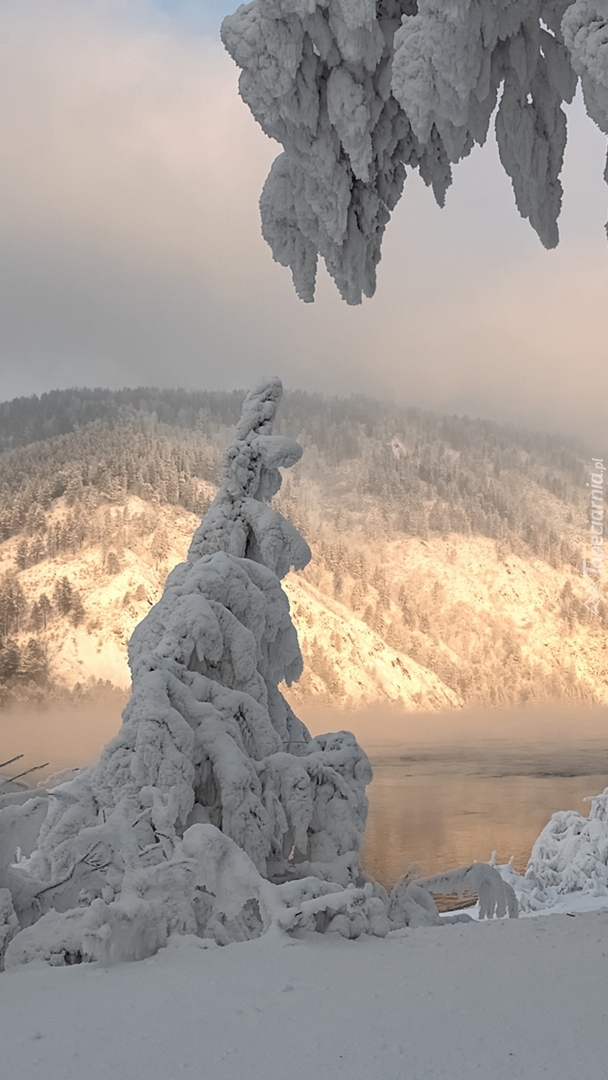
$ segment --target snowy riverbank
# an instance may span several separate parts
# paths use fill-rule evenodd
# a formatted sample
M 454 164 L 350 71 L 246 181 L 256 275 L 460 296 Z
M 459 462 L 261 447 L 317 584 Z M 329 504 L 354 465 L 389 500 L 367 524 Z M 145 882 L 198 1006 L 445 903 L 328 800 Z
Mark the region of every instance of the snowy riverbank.
M 576 1076 L 604 1077 L 608 1055 L 608 909 L 571 916 L 563 915 L 402 930 L 381 941 L 367 936 L 349 942 L 336 934 L 277 939 L 272 935 L 222 948 L 193 937 L 176 938 L 149 960 L 110 967 L 92 964 L 56 969 L 41 965 L 14 968 L 0 976 L 0 1038 L 4 1075 L 28 1080 L 168 1080 L 302 1080 L 348 1077 L 352 1080 L 472 1080 L 572 1080 Z M 589 896 L 578 904 L 595 903 Z

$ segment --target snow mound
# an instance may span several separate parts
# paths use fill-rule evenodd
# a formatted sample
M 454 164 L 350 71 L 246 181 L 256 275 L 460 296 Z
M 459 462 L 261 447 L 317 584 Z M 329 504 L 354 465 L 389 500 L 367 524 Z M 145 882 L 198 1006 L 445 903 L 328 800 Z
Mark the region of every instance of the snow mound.
M 600 0 L 451 0 L 284 0 L 254 0 L 223 21 L 221 39 L 240 69 L 240 94 L 267 135 L 281 143 L 285 151 L 274 161 L 260 200 L 262 231 L 277 262 L 290 267 L 297 294 L 305 301 L 313 301 L 318 257 L 322 257 L 344 300 L 352 305 L 373 294 L 384 229 L 403 191 L 407 165 L 418 170 L 441 206 L 452 179 L 452 166 L 486 140 L 490 119 L 497 105 L 496 132 L 501 161 L 512 182 L 517 207 L 549 249 L 558 243 L 557 223 L 563 193 L 559 178 L 567 135 L 563 103 L 572 101 L 580 75 L 588 113 L 604 132 L 608 131 L 608 5 Z

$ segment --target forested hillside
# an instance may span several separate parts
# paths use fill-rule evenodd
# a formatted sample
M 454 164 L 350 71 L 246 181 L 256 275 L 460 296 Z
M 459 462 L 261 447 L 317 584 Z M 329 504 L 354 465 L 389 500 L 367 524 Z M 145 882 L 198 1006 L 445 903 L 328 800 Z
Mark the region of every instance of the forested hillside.
M 286 481 L 277 501 L 308 537 L 315 556 L 307 571 L 289 583 L 308 668 L 295 694 L 344 702 L 379 696 L 405 700 L 409 707 L 443 703 L 607 699 L 608 687 L 603 655 L 606 619 L 586 612 L 581 577 L 586 511 L 587 451 L 574 441 L 466 418 L 446 417 L 358 398 L 339 400 L 298 392 L 285 395 L 280 427 L 303 443 L 306 454 Z M 117 681 L 129 631 L 156 597 L 172 561 L 184 556 L 188 535 L 213 496 L 223 448 L 239 412 L 243 394 L 142 390 L 71 390 L 0 404 L 0 690 L 4 697 L 27 694 L 42 697 L 93 677 Z M 72 635 L 79 658 L 70 662 L 65 642 Z M 417 690 L 406 695 L 415 665 Z M 95 650 L 83 640 L 95 637 Z

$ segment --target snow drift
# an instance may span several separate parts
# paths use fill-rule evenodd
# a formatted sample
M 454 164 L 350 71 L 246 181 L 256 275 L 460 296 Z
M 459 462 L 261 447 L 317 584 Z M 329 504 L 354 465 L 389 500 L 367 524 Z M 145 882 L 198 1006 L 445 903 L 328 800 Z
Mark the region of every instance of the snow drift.
M 562 201 L 560 174 L 567 134 L 563 104 L 572 101 L 580 76 L 588 115 L 608 134 L 608 3 L 602 0 L 462 0 L 275 0 L 254 0 L 223 21 L 222 42 L 241 70 L 240 94 L 267 135 L 281 143 L 285 151 L 274 161 L 260 200 L 262 231 L 277 262 L 290 267 L 297 294 L 305 301 L 313 301 L 318 257 L 322 257 L 344 300 L 352 305 L 373 294 L 384 229 L 401 195 L 408 166 L 417 169 L 441 206 L 452 178 L 452 166 L 485 140 L 496 105 L 496 134 L 501 161 L 512 182 L 517 207 L 549 249 L 558 243 L 557 221 Z

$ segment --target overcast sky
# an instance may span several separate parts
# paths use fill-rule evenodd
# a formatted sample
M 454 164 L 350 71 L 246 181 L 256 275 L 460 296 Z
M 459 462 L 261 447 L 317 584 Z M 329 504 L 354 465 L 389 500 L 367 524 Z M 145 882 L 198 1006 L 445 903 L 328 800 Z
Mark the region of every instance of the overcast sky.
M 288 386 L 338 393 L 362 392 L 441 410 L 510 420 L 586 435 L 596 453 L 607 447 L 608 355 L 608 246 L 603 226 L 608 214 L 608 189 L 602 180 L 606 140 L 585 116 L 580 101 L 572 106 L 560 248 L 547 253 L 515 209 L 511 188 L 491 143 L 459 166 L 444 211 L 414 174 L 387 230 L 376 296 L 357 310 L 344 305 L 323 271 L 315 305 L 304 305 L 294 296 L 289 272 L 275 264 L 260 234 L 257 202 L 267 171 L 278 150 L 262 133 L 237 95 L 237 70 L 218 42 L 219 21 L 233 5 L 213 0 L 0 0 L 0 315 L 1 399 L 72 385 L 226 387 L 245 386 L 264 373 L 278 373 Z

